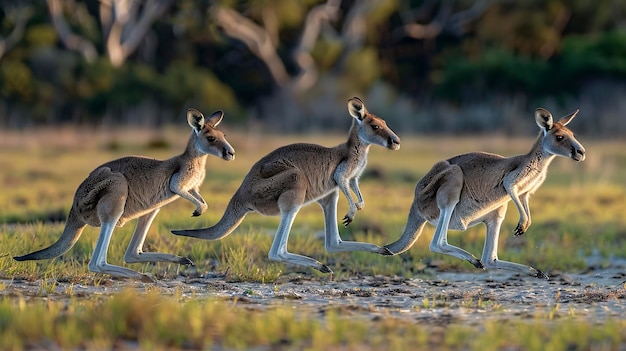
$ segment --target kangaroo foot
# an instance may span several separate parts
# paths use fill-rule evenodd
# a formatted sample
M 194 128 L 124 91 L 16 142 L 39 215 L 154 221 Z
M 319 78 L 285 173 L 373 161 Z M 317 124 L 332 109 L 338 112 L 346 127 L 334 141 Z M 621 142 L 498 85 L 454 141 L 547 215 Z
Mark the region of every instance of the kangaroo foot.
M 179 264 L 184 265 L 191 266 L 195 266 L 195 264 L 189 258 L 185 257 L 181 257 L 178 262 Z

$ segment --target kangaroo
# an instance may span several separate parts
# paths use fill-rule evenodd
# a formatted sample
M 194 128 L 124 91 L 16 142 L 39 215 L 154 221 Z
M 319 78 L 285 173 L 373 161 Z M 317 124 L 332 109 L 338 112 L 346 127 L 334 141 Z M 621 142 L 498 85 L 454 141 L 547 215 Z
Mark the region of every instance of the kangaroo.
M 554 122 L 550 112 L 539 107 L 535 112 L 535 120 L 541 130 L 537 139 L 529 153 L 507 158 L 490 153 L 478 152 L 459 155 L 437 163 L 431 169 L 416 185 L 414 198 L 403 234 L 397 241 L 385 246 L 395 255 L 407 251 L 418 239 L 426 222 L 437 226 L 429 247 L 431 251 L 454 256 L 468 261 L 476 267 L 484 269 L 493 268 L 512 270 L 540 278 L 548 279 L 547 275 L 532 267 L 516 263 L 498 260 L 497 247 L 500 228 L 505 216 L 508 201 L 512 199 L 519 212 L 520 218 L 513 234 L 517 236 L 524 234 L 531 224 L 529 205 L 529 197 L 539 188 L 546 178 L 548 167 L 556 156 L 568 157 L 576 161 L 583 161 L 585 157 L 585 150 L 566 126 L 577 115 L 578 110 Z M 447 229 L 464 230 L 481 222 L 486 224 L 486 235 L 481 261 L 470 253 L 447 242 Z
M 205 177 L 205 168 L 207 155 L 214 155 L 229 161 L 235 159 L 235 151 L 225 138 L 225 134 L 216 128 L 223 118 L 223 111 L 216 111 L 207 119 L 197 109 L 188 109 L 187 114 L 187 122 L 193 129 L 185 150 L 182 154 L 166 160 L 159 160 L 137 156 L 126 157 L 108 162 L 96 168 L 78 187 L 61 237 L 49 247 L 23 256 L 13 257 L 18 261 L 48 259 L 60 256 L 70 250 L 77 241 L 86 225 L 101 227 L 100 234 L 89 265 L 91 271 L 119 277 L 138 279 L 145 282 L 154 282 L 151 276 L 126 268 L 109 264 L 106 259 L 111 236 L 116 225 L 122 227 L 127 221 L 138 218 L 137 225 L 124 257 L 126 263 L 147 262 L 171 262 L 187 265 L 194 265 L 190 259 L 170 254 L 151 252 L 144 252 L 142 248 L 149 228 L 161 207 L 181 197 L 193 203 L 196 207 L 193 216 L 199 216 L 207 210 L 207 204 L 200 194 L 199 189 Z
M 364 203 L 358 184 L 358 180 L 366 166 L 368 152 L 372 144 L 380 145 L 392 150 L 398 150 L 400 146 L 400 139 L 386 124 L 384 120 L 368 112 L 363 102 L 357 96 L 348 100 L 348 112 L 353 118 L 347 141 L 334 147 L 329 148 L 314 144 L 297 143 L 284 146 L 274 150 L 254 164 L 242 183 L 229 202 L 222 218 L 213 227 L 190 230 L 173 230 L 174 234 L 202 239 L 215 240 L 222 239 L 235 230 L 249 212 L 257 212 L 263 215 L 272 216 L 280 215 L 280 222 L 268 256 L 270 260 L 311 267 L 325 273 L 333 273 L 329 267 L 312 258 L 287 252 L 287 243 L 290 230 L 296 216 L 301 207 L 315 201 L 321 206 L 324 215 L 325 231 L 325 247 L 328 252 L 353 251 L 363 251 L 384 254 L 392 254 L 385 249 L 373 244 L 341 240 L 338 230 L 337 219 L 338 188 L 342 191 L 349 203 L 349 210 L 343 220 L 345 227 L 352 222 L 357 211 L 363 209 Z M 356 194 L 357 202 L 353 200 L 350 189 Z

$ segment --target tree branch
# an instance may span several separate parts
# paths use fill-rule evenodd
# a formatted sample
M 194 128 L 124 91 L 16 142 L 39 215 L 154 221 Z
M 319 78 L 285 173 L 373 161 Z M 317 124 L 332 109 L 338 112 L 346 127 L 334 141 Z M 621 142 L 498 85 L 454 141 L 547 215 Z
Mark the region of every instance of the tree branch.
M 128 0 L 113 0 L 112 13 L 112 22 L 106 42 L 107 52 L 111 61 L 114 66 L 119 66 L 123 64 L 130 54 L 134 52 L 141 43 L 146 34 L 150 29 L 152 24 L 157 18 L 163 14 L 169 5 L 170 0 L 146 0 L 140 14 L 138 14 L 138 3 Z
M 327 24 L 338 17 L 341 0 L 329 0 L 324 4 L 315 6 L 307 15 L 304 24 L 304 28 L 301 35 L 299 43 L 293 53 L 294 60 L 300 69 L 299 75 L 292 80 L 292 86 L 298 91 L 305 91 L 309 89 L 316 83 L 318 76 L 317 64 L 310 54 L 320 34 L 323 25 Z
M 403 26 L 393 32 L 396 37 L 400 35 L 410 37 L 416 39 L 432 39 L 444 32 L 450 33 L 458 37 L 466 33 L 466 25 L 471 22 L 477 19 L 495 2 L 500 0 L 477 0 L 472 6 L 467 9 L 453 13 L 454 0 L 443 0 L 435 17 L 431 22 L 426 24 L 410 23 L 405 22 Z M 410 15 L 401 16 L 404 22 L 405 20 L 415 18 L 414 11 L 410 11 Z
M 214 18 L 227 35 L 243 42 L 253 54 L 263 61 L 275 82 L 279 86 L 285 86 L 289 81 L 289 76 L 283 63 L 277 53 L 274 45 L 268 33 L 260 26 L 240 14 L 234 10 L 222 7 L 218 7 L 214 9 Z
M 63 43 L 67 48 L 79 52 L 84 57 L 87 62 L 93 62 L 98 57 L 97 52 L 93 44 L 82 37 L 73 33 L 70 29 L 63 14 L 63 0 L 47 0 L 48 8 L 51 16 L 52 22 Z M 72 0 L 69 5 L 75 5 Z
M 9 35 L 4 38 L 0 40 L 0 59 L 9 51 L 23 38 L 27 21 L 31 14 L 25 9 L 12 9 L 7 5 L 1 5 L 5 11 L 10 17 L 14 19 L 14 26 Z
M 491 0 L 476 0 L 471 7 L 465 10 L 454 13 L 450 18 L 448 26 L 447 24 L 448 31 L 458 36 L 464 35 L 467 31 L 466 26 L 467 24 L 476 20 L 483 15 L 492 2 Z

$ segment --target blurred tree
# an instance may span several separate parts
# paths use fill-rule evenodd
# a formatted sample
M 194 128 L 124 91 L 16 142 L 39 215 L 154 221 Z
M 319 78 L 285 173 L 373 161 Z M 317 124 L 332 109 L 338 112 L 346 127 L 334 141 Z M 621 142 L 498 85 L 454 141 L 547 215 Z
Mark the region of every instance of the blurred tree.
M 223 30 L 225 34 L 244 43 L 250 51 L 264 63 L 268 70 L 273 81 L 278 87 L 299 92 L 305 91 L 311 87 L 317 79 L 317 66 L 310 53 L 324 26 L 328 26 L 330 22 L 338 16 L 340 0 L 328 0 L 325 4 L 317 5 L 306 16 L 297 46 L 292 51 L 292 59 L 298 67 L 299 72 L 293 77 L 288 72 L 286 66 L 278 52 L 279 38 L 277 33 L 279 24 L 275 20 L 281 11 L 280 5 L 295 3 L 291 1 L 270 1 L 262 0 L 257 2 L 252 1 L 250 7 L 260 12 L 263 19 L 263 25 L 258 24 L 233 9 L 219 5 L 212 9 L 213 16 L 216 22 Z M 287 5 L 294 10 L 286 13 L 291 13 L 291 17 L 300 17 L 305 10 L 300 6 Z M 291 20 L 284 23 L 291 24 Z
M 101 33 L 106 54 L 114 66 L 118 67 L 125 63 L 129 55 L 135 51 L 145 38 L 154 21 L 165 12 L 170 4 L 170 0 L 100 0 L 97 14 L 100 24 Z M 47 0 L 48 6 L 53 23 L 62 41 L 68 49 L 78 51 L 89 62 L 93 62 L 97 55 L 96 46 L 87 38 L 72 32 L 67 22 L 65 12 L 69 13 L 79 25 L 85 24 L 89 27 L 93 27 L 94 20 L 90 18 L 91 14 L 88 8 L 88 4 L 78 4 L 72 0 Z
M 600 94 L 603 81 L 610 81 L 611 101 L 619 101 L 620 83 L 626 85 L 626 64 L 623 59 L 626 28 L 626 1 L 614 0 L 520 0 L 224 0 L 208 1 L 186 0 L 47 0 L 43 2 L 0 2 L 0 122 L 10 126 L 26 123 L 81 123 L 122 122 L 136 118 L 137 111 L 157 121 L 167 121 L 191 105 L 207 110 L 221 108 L 241 119 L 251 116 L 272 120 L 286 130 L 306 129 L 314 125 L 332 128 L 348 121 L 337 118 L 346 97 L 357 94 L 365 98 L 372 110 L 380 107 L 393 112 L 407 126 L 477 129 L 498 124 L 487 121 L 497 117 L 497 104 L 526 110 L 542 100 L 560 104 L 587 96 L 592 85 L 594 96 L 609 99 L 609 94 Z M 467 111 L 466 105 L 480 105 L 473 120 L 455 124 L 449 111 Z M 418 123 L 413 121 L 418 112 L 429 109 Z
M 0 59 L 22 39 L 24 35 L 27 21 L 32 15 L 31 10 L 26 3 L 17 3 L 19 4 L 2 2 L 0 3 L 1 17 L 1 21 L 2 27 L 11 27 L 9 34 L 0 39 Z
M 254 76 L 260 82 L 255 85 L 257 92 L 250 104 L 259 107 L 256 115 L 265 120 L 274 119 L 286 128 L 306 128 L 306 124 L 295 121 L 291 123 L 286 119 L 297 118 L 308 111 L 328 116 L 336 116 L 335 104 L 321 103 L 330 97 L 334 102 L 340 95 L 342 103 L 345 96 L 365 91 L 380 79 L 379 58 L 375 44 L 381 39 L 376 27 L 386 20 L 396 7 L 394 0 L 377 0 L 347 1 L 335 0 L 303 2 L 292 2 L 280 0 L 255 0 L 244 2 L 223 2 L 212 7 L 210 12 L 218 27 L 227 38 L 225 43 L 241 53 L 238 58 L 246 55 L 240 45 L 245 45 L 245 50 L 261 62 L 266 70 L 253 69 L 249 64 L 246 77 Z M 252 80 L 241 76 L 239 72 L 234 72 L 234 85 L 241 79 Z M 343 122 L 330 119 L 328 126 Z M 277 21 L 280 17 L 288 20 Z

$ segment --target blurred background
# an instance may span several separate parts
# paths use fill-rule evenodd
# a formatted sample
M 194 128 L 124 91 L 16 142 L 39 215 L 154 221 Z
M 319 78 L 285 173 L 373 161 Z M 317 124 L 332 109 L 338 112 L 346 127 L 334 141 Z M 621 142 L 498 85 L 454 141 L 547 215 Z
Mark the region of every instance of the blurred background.
M 229 127 L 266 129 L 279 132 L 306 132 L 348 128 L 347 98 L 360 95 L 370 111 L 386 119 L 393 129 L 404 134 L 460 134 L 497 133 L 508 135 L 528 135 L 537 130 L 532 112 L 539 106 L 550 109 L 557 118 L 580 107 L 580 116 L 573 127 L 578 133 L 596 137 L 624 137 L 626 127 L 626 0 L 475 0 L 414 0 L 410 1 L 390 0 L 252 0 L 248 1 L 168 0 L 60 0 L 30 1 L 0 1 L 0 128 L 7 130 L 22 130 L 35 126 L 138 126 L 154 128 L 181 123 L 187 107 L 195 107 L 207 114 L 216 109 L 225 110 Z

